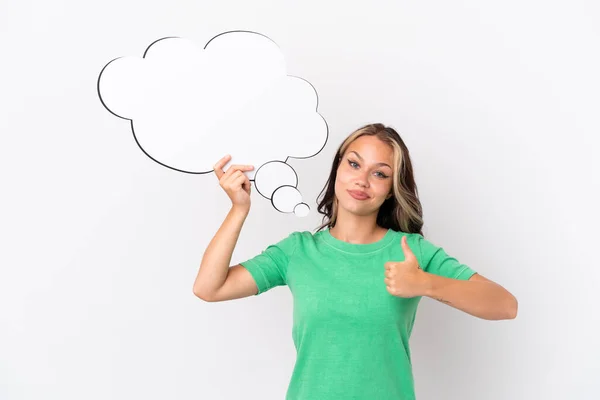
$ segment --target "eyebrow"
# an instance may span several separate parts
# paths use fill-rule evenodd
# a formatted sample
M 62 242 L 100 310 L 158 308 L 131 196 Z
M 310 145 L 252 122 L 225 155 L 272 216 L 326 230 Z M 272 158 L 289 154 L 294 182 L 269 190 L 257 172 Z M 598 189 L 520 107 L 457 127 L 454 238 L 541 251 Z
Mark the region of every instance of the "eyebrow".
M 391 170 L 392 168 L 387 164 L 382 162 L 375 164 L 378 166 L 386 166 L 390 168 Z M 356 151 L 352 151 L 349 153 L 355 153 L 360 160 L 363 161 L 363 159 Z

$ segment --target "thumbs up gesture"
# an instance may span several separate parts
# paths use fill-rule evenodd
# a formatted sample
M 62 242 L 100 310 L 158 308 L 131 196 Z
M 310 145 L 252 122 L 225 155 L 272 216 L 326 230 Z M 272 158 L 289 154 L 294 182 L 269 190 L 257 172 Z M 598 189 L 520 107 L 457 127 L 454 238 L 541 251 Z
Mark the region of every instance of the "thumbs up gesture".
M 390 261 L 385 263 L 385 274 L 384 282 L 389 293 L 398 297 L 407 298 L 426 295 L 428 280 L 427 273 L 422 270 L 419 265 L 416 257 L 408 245 L 406 240 L 406 236 L 402 236 L 401 245 L 405 257 L 405 261 L 396 262 Z

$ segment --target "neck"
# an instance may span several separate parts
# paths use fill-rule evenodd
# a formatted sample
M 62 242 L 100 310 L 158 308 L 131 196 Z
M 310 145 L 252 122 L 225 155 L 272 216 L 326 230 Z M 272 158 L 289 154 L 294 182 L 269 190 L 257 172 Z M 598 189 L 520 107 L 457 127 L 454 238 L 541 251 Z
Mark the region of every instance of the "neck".
M 376 222 L 377 214 L 367 215 L 361 216 L 348 213 L 342 209 L 338 209 L 338 214 L 336 220 L 335 226 L 329 229 L 330 234 L 337 239 L 350 243 L 357 244 L 366 244 L 375 242 L 381 239 L 386 234 L 388 230 L 377 225 Z

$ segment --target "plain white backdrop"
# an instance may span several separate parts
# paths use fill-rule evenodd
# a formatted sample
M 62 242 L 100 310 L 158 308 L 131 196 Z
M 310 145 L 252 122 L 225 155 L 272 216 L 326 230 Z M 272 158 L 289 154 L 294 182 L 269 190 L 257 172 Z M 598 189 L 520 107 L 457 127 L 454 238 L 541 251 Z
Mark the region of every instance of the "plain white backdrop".
M 412 1 L 408 2 L 156 1 L 53 2 L 4 0 L 0 2 L 0 153 L 2 193 L 0 200 L 0 399 L 283 399 L 296 356 L 291 338 L 292 296 L 284 286 L 259 296 L 220 303 L 206 303 L 193 296 L 192 287 L 204 250 L 229 210 L 229 200 L 213 175 L 185 174 L 165 168 L 141 153 L 127 121 L 112 116 L 100 103 L 96 86 L 101 68 L 114 57 L 139 54 L 157 38 L 183 36 L 200 44 L 229 29 L 257 31 L 273 39 L 285 54 L 289 74 L 306 78 L 318 90 L 319 110 L 329 125 L 328 143 L 315 158 L 289 161 L 298 174 L 298 187 L 312 211 L 304 218 L 279 213 L 253 190 L 253 203 L 231 262 L 244 261 L 295 230 L 313 230 L 321 220 L 315 201 L 327 178 L 334 152 L 345 136 L 363 124 L 380 121 L 397 129 L 409 147 L 424 213 L 426 237 L 483 275 L 505 286 L 520 301 L 517 320 L 484 321 L 425 297 L 421 303 L 411 341 L 417 399 L 477 400 L 596 399 L 600 394 L 598 286 L 600 282 L 598 247 L 600 160 L 600 53 L 599 6 L 593 1 Z

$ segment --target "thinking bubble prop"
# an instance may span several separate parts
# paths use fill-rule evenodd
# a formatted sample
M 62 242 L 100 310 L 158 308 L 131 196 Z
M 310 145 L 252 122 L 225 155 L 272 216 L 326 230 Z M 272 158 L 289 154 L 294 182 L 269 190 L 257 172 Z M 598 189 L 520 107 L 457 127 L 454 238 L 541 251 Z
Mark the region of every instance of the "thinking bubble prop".
M 255 166 L 254 171 L 245 172 L 260 194 L 271 201 L 276 210 L 301 216 L 307 215 L 309 209 L 297 188 L 298 176 L 287 162 L 290 158 L 308 158 L 320 153 L 328 139 L 328 129 L 325 119 L 317 112 L 318 98 L 316 90 L 307 80 L 286 74 L 285 58 L 276 43 L 264 35 L 247 31 L 231 31 L 214 36 L 202 49 L 189 39 L 175 37 L 162 38 L 149 45 L 142 57 L 128 56 L 113 59 L 101 71 L 98 80 L 98 94 L 103 105 L 115 116 L 129 120 L 136 143 L 147 156 L 161 165 L 184 173 L 209 174 L 213 172 L 213 165 L 226 154 L 233 156 L 226 167 L 232 164 L 250 164 Z

